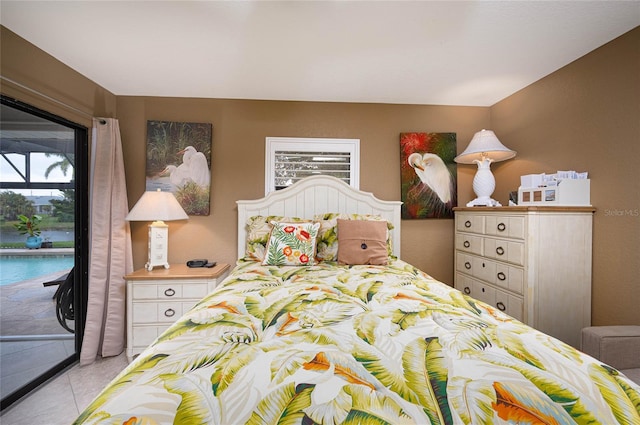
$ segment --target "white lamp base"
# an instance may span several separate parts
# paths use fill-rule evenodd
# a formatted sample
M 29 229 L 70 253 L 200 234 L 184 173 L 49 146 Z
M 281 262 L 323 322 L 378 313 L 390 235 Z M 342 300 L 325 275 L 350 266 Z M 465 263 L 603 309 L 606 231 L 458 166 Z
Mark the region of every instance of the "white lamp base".
M 170 268 L 168 261 L 168 225 L 162 221 L 155 221 L 148 226 L 149 231 L 148 248 L 148 261 L 145 265 L 145 268 L 150 271 L 157 266 L 162 266 L 166 269 Z
M 495 179 L 490 169 L 491 159 L 485 157 L 481 160 L 473 160 L 479 166 L 473 181 L 473 188 L 477 198 L 468 203 L 467 202 L 467 207 L 480 206 L 490 206 L 494 207 L 499 206 L 503 206 L 498 202 L 490 197 L 495 189 Z
M 499 207 L 503 205 L 499 202 L 491 198 L 479 198 L 479 197 L 475 199 L 466 204 L 467 207 L 482 206 L 483 206 Z

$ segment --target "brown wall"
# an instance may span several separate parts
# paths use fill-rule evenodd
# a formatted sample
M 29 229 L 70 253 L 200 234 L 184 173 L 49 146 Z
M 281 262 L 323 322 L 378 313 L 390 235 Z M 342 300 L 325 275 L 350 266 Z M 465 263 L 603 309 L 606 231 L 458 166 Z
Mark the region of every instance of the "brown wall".
M 144 190 L 144 163 L 146 119 L 213 123 L 212 215 L 170 224 L 170 262 L 180 262 L 200 256 L 232 263 L 236 256 L 236 219 L 235 200 L 261 197 L 264 191 L 264 141 L 267 136 L 360 138 L 361 142 L 361 189 L 372 192 L 381 199 L 400 199 L 399 133 L 408 131 L 457 132 L 459 153 L 465 148 L 474 132 L 482 128 L 492 128 L 505 145 L 519 152 L 517 158 L 492 165 L 497 182 L 495 198 L 506 204 L 508 192 L 519 187 L 519 175 L 568 169 L 589 171 L 592 178 L 591 201 L 597 209 L 594 228 L 593 324 L 640 323 L 640 297 L 639 270 L 640 218 L 635 213 L 640 207 L 638 170 L 635 163 L 640 157 L 640 69 L 638 52 L 640 29 L 635 30 L 489 108 L 404 105 L 286 102 L 115 96 L 2 27 L 2 75 L 95 116 L 117 117 L 120 123 L 126 161 L 129 201 L 132 207 Z M 453 224 L 451 220 L 404 220 L 402 230 L 402 257 L 450 285 L 453 281 Z M 88 118 L 34 95 L 2 80 L 1 92 L 85 125 L 90 125 Z M 471 183 L 476 167 L 458 165 L 458 196 L 460 206 L 473 198 Z M 133 223 L 135 266 L 142 267 L 146 254 L 146 229 L 143 223 Z
M 117 106 L 123 144 L 130 205 L 137 201 L 145 186 L 144 164 L 146 120 L 204 122 L 213 123 L 212 178 L 212 214 L 206 217 L 191 216 L 189 221 L 170 223 L 170 262 L 180 262 L 199 257 L 234 263 L 237 256 L 236 200 L 257 198 L 264 196 L 265 152 L 265 138 L 269 136 L 360 138 L 361 161 L 360 188 L 386 200 L 400 200 L 399 133 L 408 131 L 455 132 L 464 145 L 479 128 L 486 127 L 489 122 L 489 108 L 400 105 L 201 99 L 186 99 L 146 97 L 118 97 Z M 453 284 L 453 220 L 407 220 L 402 223 L 402 258 L 447 283 Z M 133 223 L 135 265 L 139 267 L 144 264 L 146 253 L 145 224 Z
M 26 41 L 4 27 L 0 25 L 0 72 L 3 78 L 0 82 L 0 86 L 2 94 L 29 104 L 90 128 L 92 116 L 111 118 L 115 117 L 116 98 L 113 94 L 41 50 Z M 32 90 L 45 95 L 45 97 L 33 93 Z M 71 106 L 71 108 L 61 106 L 60 103 Z
M 591 179 L 591 202 L 597 209 L 594 217 L 592 322 L 597 325 L 618 324 L 640 324 L 640 74 L 640 31 L 639 27 L 548 76 L 493 106 L 491 110 L 492 128 L 505 144 L 518 152 L 516 159 L 498 164 L 495 170 L 499 200 L 506 201 L 506 193 L 518 187 L 520 175 L 540 172 L 552 173 L 558 170 L 588 171 Z

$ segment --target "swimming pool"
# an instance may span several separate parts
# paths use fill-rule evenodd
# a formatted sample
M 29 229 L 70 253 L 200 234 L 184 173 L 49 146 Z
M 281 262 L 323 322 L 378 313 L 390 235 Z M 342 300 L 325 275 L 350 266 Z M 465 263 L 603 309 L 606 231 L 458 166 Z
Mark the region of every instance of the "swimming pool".
M 0 256 L 0 286 L 14 283 L 58 272 L 62 275 L 66 271 L 74 266 L 74 256 L 60 256 Z

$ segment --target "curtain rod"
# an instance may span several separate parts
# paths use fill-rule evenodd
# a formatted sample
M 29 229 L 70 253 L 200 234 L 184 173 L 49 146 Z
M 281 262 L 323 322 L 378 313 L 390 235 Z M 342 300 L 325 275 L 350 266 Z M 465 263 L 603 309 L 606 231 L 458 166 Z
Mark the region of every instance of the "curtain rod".
M 69 105 L 63 102 L 20 83 L 4 76 L 0 74 L 0 79 L 4 80 L 10 83 L 28 91 L 41 97 L 47 100 L 55 103 L 82 115 L 89 118 L 93 119 L 95 117 L 90 114 L 79 109 Z M 106 124 L 106 121 L 104 119 L 100 119 L 100 124 Z

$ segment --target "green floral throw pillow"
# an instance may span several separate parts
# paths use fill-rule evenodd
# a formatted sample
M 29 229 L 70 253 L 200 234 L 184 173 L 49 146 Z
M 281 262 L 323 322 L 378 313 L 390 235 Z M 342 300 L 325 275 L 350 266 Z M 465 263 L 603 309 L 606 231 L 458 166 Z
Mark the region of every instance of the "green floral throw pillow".
M 248 218 L 246 225 L 247 236 L 246 241 L 245 260 L 262 262 L 265 257 L 266 247 L 272 227 L 271 222 L 275 221 L 280 222 L 309 222 L 311 221 L 295 217 L 273 216 L 264 216 L 258 215 Z
M 265 252 L 264 265 L 275 265 L 280 266 L 284 265 L 297 266 L 314 264 L 317 232 L 318 234 L 319 223 L 276 222 L 271 222 L 272 228 Z

